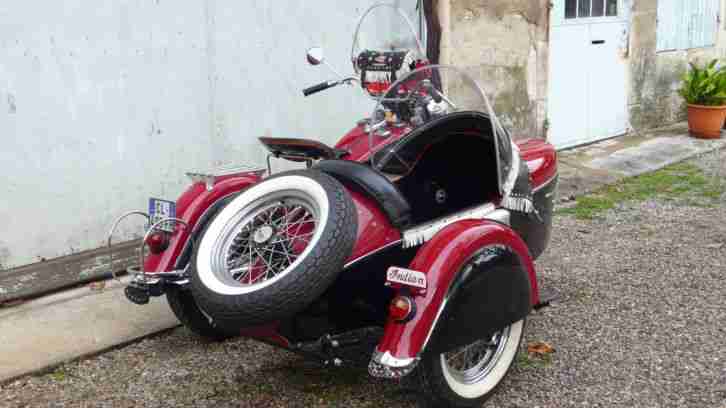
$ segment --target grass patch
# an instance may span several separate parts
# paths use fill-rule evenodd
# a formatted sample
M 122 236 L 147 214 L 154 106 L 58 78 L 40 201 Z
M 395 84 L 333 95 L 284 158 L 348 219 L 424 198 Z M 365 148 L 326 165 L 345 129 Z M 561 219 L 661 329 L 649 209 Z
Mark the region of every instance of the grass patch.
M 710 206 L 723 195 L 726 190 L 726 186 L 722 185 L 719 180 L 707 177 L 697 166 L 689 163 L 679 163 L 648 174 L 626 179 L 617 184 L 603 187 L 588 195 L 577 198 L 574 206 L 557 210 L 557 214 L 571 215 L 579 219 L 592 219 L 605 211 L 613 209 L 620 203 L 630 201 L 642 201 L 653 197 L 674 200 L 688 195 L 696 199 L 688 202 L 699 203 L 703 206 Z
M 47 375 L 51 378 L 51 379 L 57 382 L 61 382 L 67 379 L 68 375 L 64 369 L 62 368 L 64 367 L 59 367 Z

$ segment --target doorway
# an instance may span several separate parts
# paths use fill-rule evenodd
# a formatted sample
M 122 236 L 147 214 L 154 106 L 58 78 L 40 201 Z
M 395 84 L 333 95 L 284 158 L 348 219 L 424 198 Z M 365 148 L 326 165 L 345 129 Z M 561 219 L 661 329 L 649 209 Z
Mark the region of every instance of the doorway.
M 580 145 L 624 134 L 628 128 L 626 81 L 626 62 L 622 51 L 627 45 L 628 24 L 623 0 L 554 0 L 550 24 L 550 63 L 548 103 L 549 140 L 559 149 Z

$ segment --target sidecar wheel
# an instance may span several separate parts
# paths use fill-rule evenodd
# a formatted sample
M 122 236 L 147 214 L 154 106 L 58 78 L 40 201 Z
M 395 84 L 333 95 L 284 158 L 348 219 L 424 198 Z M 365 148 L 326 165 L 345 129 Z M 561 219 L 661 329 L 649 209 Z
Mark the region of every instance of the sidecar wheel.
M 478 407 L 492 396 L 508 372 L 515 358 L 524 334 L 525 318 L 496 333 L 491 338 L 483 339 L 447 353 L 426 353 L 415 372 L 415 380 L 420 392 L 419 396 L 423 407 Z
M 166 298 L 171 310 L 183 325 L 196 334 L 207 339 L 214 341 L 222 341 L 236 336 L 230 332 L 225 331 L 213 324 L 196 303 L 190 291 L 177 288 L 169 288 L 166 292 Z
M 357 231 L 357 214 L 351 198 L 343 186 L 329 175 L 313 170 L 282 172 L 249 188 L 229 203 L 207 226 L 200 236 L 191 267 L 191 287 L 194 297 L 204 311 L 209 314 L 220 327 L 231 330 L 263 324 L 286 318 L 302 310 L 321 295 L 334 281 L 352 251 Z

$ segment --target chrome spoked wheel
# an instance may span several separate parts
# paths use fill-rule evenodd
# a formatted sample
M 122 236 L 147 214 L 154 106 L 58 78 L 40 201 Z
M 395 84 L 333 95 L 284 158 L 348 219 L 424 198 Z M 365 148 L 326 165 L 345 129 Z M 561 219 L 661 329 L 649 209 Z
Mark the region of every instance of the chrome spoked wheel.
M 284 172 L 270 177 L 246 189 L 219 210 L 200 235 L 189 270 L 191 290 L 199 306 L 221 327 L 232 330 L 281 320 L 305 309 L 333 283 L 353 249 L 357 231 L 357 214 L 355 206 L 345 187 L 332 177 L 314 170 Z
M 281 278 L 295 266 L 297 262 L 315 242 L 315 237 L 319 236 L 320 216 L 320 209 L 313 199 L 303 192 L 291 190 L 277 193 L 263 197 L 249 204 L 236 214 L 219 235 L 211 253 L 211 269 L 218 279 L 230 285 L 238 286 L 246 291 L 253 291 L 269 285 Z
M 514 360 L 524 332 L 525 320 L 520 320 L 488 337 L 481 339 L 463 347 L 436 356 L 436 371 L 440 372 L 442 381 L 438 396 L 445 395 L 451 396 L 455 402 L 453 406 L 477 404 L 489 397 L 504 378 Z
M 475 384 L 481 381 L 490 373 L 497 364 L 503 353 L 506 344 L 509 338 L 510 328 L 508 327 L 503 330 L 495 333 L 488 339 L 483 339 L 450 352 L 441 354 L 442 365 L 452 378 L 461 383 L 470 385 Z
M 309 244 L 318 224 L 315 210 L 306 202 L 293 198 L 287 198 L 255 211 L 237 230 L 230 235 L 235 237 L 226 240 L 220 254 L 225 257 L 227 271 L 233 279 L 244 285 L 250 286 L 267 281 L 282 273 L 292 265 Z

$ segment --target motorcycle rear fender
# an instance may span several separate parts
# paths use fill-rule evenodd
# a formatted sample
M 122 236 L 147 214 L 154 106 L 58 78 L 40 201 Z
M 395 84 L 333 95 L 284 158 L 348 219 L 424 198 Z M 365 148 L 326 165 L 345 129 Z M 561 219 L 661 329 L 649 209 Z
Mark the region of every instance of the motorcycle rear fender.
M 409 365 L 414 366 L 424 351 L 430 346 L 435 353 L 467 344 L 526 316 L 539 301 L 538 287 L 533 262 L 525 243 L 511 228 L 493 221 L 475 220 L 463 220 L 446 227 L 421 248 L 409 267 L 413 270 L 424 272 L 427 278 L 427 289 L 423 294 L 414 297 L 416 315 L 407 323 L 387 322 L 384 333 L 374 355 L 374 362 L 402 370 Z M 468 261 L 484 253 L 483 262 L 464 276 L 461 269 Z
M 203 181 L 191 185 L 176 201 L 177 217 L 188 223 L 188 228 L 177 228 L 171 237 L 169 245 L 166 250 L 158 254 L 147 253 L 144 264 L 144 269 L 147 273 L 164 272 L 183 269 L 189 261 L 192 253 L 194 241 L 214 215 L 228 202 L 241 191 L 260 181 L 261 177 L 253 173 L 247 174 L 220 177 L 210 190 Z

